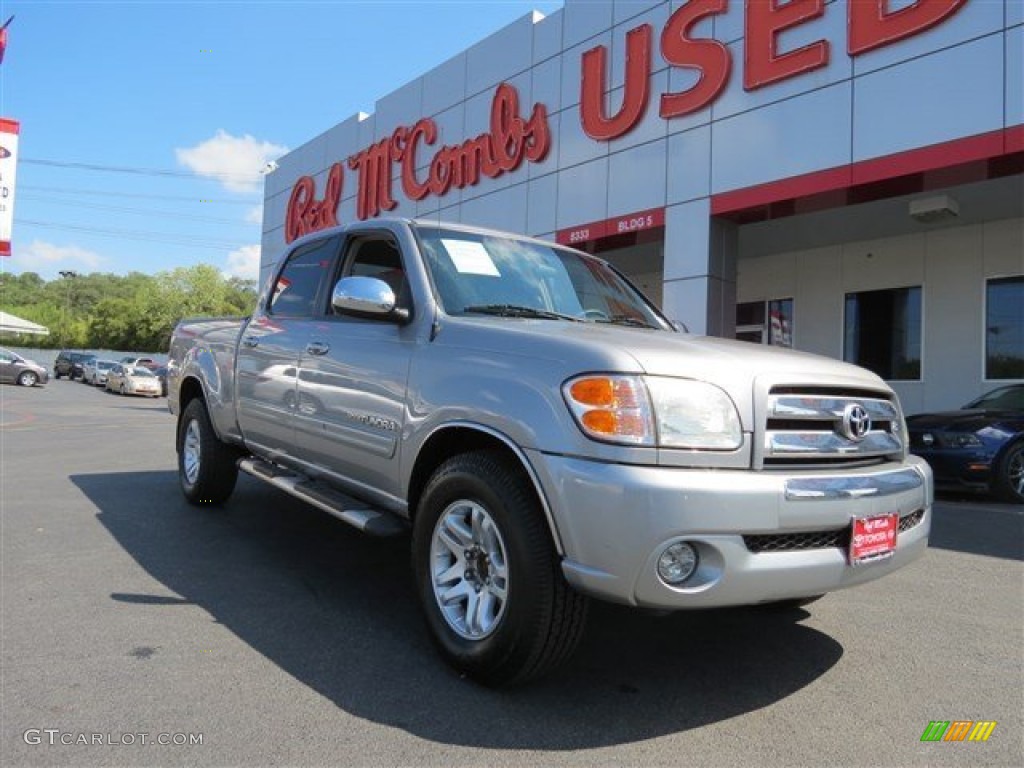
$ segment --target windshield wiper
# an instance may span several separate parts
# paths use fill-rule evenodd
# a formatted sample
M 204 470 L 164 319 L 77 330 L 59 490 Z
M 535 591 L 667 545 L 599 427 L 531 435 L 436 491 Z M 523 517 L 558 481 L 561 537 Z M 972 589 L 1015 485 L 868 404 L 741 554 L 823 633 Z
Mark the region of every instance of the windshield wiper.
M 566 314 L 531 307 L 509 304 L 492 304 L 488 305 L 474 305 L 465 307 L 462 312 L 468 312 L 506 317 L 515 317 L 566 320 L 576 322 L 584 322 L 581 318 Z
M 615 314 L 606 319 L 598 319 L 596 322 L 629 326 L 634 327 L 653 328 L 654 326 L 648 322 L 634 316 L 622 314 Z

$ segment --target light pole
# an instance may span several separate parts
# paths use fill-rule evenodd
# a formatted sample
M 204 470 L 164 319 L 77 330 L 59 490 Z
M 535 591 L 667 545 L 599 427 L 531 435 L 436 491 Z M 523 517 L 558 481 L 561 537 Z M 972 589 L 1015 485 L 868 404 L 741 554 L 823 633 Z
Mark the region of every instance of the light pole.
M 67 281 L 66 299 L 63 316 L 62 327 L 62 346 L 66 348 L 68 341 L 68 316 L 70 311 L 71 297 L 71 287 L 74 278 L 78 277 L 78 273 L 71 270 L 60 270 L 59 275 Z

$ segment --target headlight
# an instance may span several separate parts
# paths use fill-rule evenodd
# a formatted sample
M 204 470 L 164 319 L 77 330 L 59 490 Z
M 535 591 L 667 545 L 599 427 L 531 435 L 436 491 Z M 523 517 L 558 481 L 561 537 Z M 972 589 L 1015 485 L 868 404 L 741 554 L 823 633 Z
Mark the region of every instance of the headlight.
M 678 378 L 640 376 L 590 375 L 568 381 L 563 387 L 564 396 L 583 432 L 591 438 L 630 445 L 713 450 L 735 450 L 743 444 L 739 416 L 733 403 L 724 391 L 708 383 Z
M 941 435 L 943 443 L 948 447 L 961 448 L 966 448 L 981 447 L 982 443 L 978 437 L 971 433 L 949 432 Z
M 662 447 L 719 450 L 735 450 L 743 444 L 739 416 L 733 403 L 724 391 L 713 385 L 698 381 L 658 377 L 647 377 L 645 381 L 650 392 L 657 420 L 658 442 Z

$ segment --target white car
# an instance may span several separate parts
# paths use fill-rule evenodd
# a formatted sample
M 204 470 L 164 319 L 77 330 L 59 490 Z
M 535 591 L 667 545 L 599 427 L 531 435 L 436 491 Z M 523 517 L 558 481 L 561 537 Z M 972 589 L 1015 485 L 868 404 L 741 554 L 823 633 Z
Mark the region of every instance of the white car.
M 113 365 L 107 376 L 106 389 L 124 395 L 129 394 L 156 397 L 161 396 L 161 386 L 159 380 L 151 370 L 140 366 L 131 366 L 118 363 Z
M 113 360 L 95 359 L 86 363 L 83 367 L 83 375 L 82 379 L 83 383 L 89 384 L 95 386 L 102 386 L 106 384 L 109 372 L 116 364 Z

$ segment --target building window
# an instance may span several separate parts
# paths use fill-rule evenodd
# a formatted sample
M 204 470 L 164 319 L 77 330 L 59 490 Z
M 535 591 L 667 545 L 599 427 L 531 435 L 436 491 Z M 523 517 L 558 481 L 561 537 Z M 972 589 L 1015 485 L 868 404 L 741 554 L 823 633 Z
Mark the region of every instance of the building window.
M 791 348 L 793 344 L 793 298 L 752 302 L 736 304 L 736 339 Z
M 985 336 L 986 340 L 985 379 L 995 380 L 1024 378 L 1024 276 L 988 280 L 986 286 L 986 303 Z
M 844 360 L 867 368 L 886 380 L 919 380 L 921 376 L 921 337 L 922 315 L 921 287 L 913 287 L 860 292 L 846 294 L 844 325 Z

